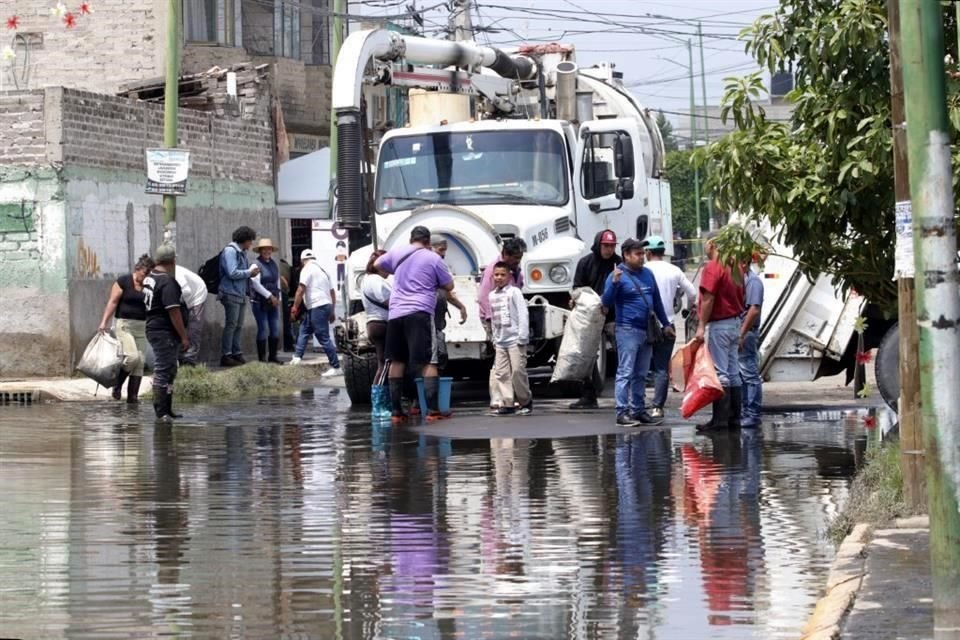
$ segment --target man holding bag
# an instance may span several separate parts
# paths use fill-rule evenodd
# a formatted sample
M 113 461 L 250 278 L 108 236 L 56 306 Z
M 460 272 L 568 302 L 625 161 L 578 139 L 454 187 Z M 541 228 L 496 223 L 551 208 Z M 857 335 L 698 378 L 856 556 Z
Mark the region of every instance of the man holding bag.
M 743 277 L 738 273 L 740 285 L 735 279 L 730 266 L 721 263 L 715 240 L 715 231 L 707 239 L 705 250 L 708 261 L 703 269 L 700 281 L 699 325 L 695 337 L 696 341 L 706 342 L 709 353 L 714 362 L 717 375 L 724 390 L 724 396 L 712 403 L 713 414 L 710 421 L 696 427 L 700 430 L 736 428 L 740 427 L 741 401 L 741 380 L 739 366 L 740 317 L 745 307 Z
M 651 416 L 645 409 L 645 383 L 651 360 L 653 336 L 649 335 L 652 329 L 659 329 L 662 325 L 664 335 L 675 338 L 675 331 L 666 314 L 653 273 L 644 267 L 644 245 L 638 240 L 631 238 L 622 243 L 623 264 L 615 268 L 607 280 L 602 299 L 604 308 L 615 308 L 618 367 L 616 378 L 616 396 L 617 426 L 627 427 L 660 424 L 664 418 Z

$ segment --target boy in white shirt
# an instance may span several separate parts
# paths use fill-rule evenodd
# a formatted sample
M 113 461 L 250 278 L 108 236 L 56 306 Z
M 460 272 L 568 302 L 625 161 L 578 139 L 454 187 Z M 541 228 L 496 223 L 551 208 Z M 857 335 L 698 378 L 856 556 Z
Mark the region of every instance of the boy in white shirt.
M 495 289 L 490 293 L 491 325 L 495 350 L 495 374 L 502 402 L 495 415 L 529 415 L 532 411 L 532 400 L 526 368 L 526 348 L 529 341 L 529 314 L 526 302 L 519 288 L 510 284 L 511 270 L 507 263 L 499 262 L 494 265 L 492 278 Z M 515 402 L 521 406 L 518 411 L 514 406 Z

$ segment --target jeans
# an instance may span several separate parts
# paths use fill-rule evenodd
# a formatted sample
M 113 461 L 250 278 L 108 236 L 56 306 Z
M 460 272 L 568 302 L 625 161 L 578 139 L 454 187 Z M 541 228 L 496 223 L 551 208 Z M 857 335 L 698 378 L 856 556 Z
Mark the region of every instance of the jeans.
M 740 319 L 735 317 L 727 319 L 709 322 L 707 328 L 707 345 L 710 355 L 714 362 L 717 375 L 723 387 L 741 387 L 741 381 L 739 367 L 739 339 Z
M 664 336 L 664 339 L 659 343 L 652 345 L 652 352 L 651 367 L 653 372 L 654 382 L 654 394 L 652 403 L 653 407 L 663 409 L 667 398 L 669 383 L 669 369 L 671 357 L 672 357 L 676 339 Z
M 246 306 L 246 299 L 230 295 L 222 295 L 220 300 L 225 312 L 225 322 L 222 339 L 221 350 L 222 355 L 242 354 L 241 341 Z
M 759 333 L 753 329 L 745 335 L 743 348 L 739 354 L 739 361 L 740 375 L 743 387 L 741 424 L 745 426 L 754 426 L 760 424 L 760 416 L 762 401 L 762 380 L 759 370 Z
M 315 336 L 329 359 L 330 367 L 339 368 L 338 354 L 330 336 L 329 323 L 329 317 L 332 312 L 332 305 L 328 304 L 311 309 L 304 315 L 294 353 L 295 357 L 300 358 L 304 355 L 308 341 L 311 335 Z
M 251 308 L 257 324 L 257 336 L 256 338 L 258 342 L 265 341 L 268 337 L 273 338 L 279 338 L 279 325 L 280 309 L 267 302 L 262 303 L 258 302 L 253 302 Z
M 202 336 L 205 320 L 205 308 L 206 302 L 189 309 L 189 319 L 187 330 L 190 345 L 187 351 L 182 354 L 181 358 L 181 362 L 193 364 L 198 364 Z
M 152 332 L 148 331 L 146 336 L 154 353 L 153 382 L 153 388 L 163 389 L 170 393 L 173 393 L 173 386 L 178 370 L 178 360 L 181 344 L 177 336 L 168 331 L 158 331 Z
M 644 394 L 646 377 L 650 366 L 652 351 L 652 346 L 646 342 L 646 329 L 624 325 L 617 325 L 615 332 L 617 345 L 618 365 L 615 388 L 616 410 L 618 416 L 639 413 L 645 410 Z

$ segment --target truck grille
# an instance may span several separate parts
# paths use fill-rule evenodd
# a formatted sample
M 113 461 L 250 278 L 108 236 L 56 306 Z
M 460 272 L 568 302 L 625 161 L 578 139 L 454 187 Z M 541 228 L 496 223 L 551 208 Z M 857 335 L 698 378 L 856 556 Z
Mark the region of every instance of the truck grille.
M 571 225 L 570 220 L 567 216 L 562 218 L 558 218 L 555 222 L 555 233 L 562 233 L 570 230 Z

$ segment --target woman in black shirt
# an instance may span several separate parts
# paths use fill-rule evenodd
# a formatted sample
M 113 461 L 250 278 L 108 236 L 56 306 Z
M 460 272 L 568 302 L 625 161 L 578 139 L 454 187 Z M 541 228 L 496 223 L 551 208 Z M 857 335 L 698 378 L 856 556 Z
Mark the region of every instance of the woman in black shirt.
M 108 331 L 111 317 L 115 318 L 114 331 L 123 348 L 125 359 L 124 368 L 112 394 L 115 400 L 120 400 L 124 381 L 129 377 L 127 389 L 127 402 L 132 404 L 138 401 L 139 389 L 144 370 L 146 347 L 145 327 L 146 311 L 143 293 L 143 280 L 154 267 L 154 261 L 145 253 L 138 261 L 132 273 L 120 276 L 112 286 L 110 297 L 106 305 L 99 329 L 101 333 Z

